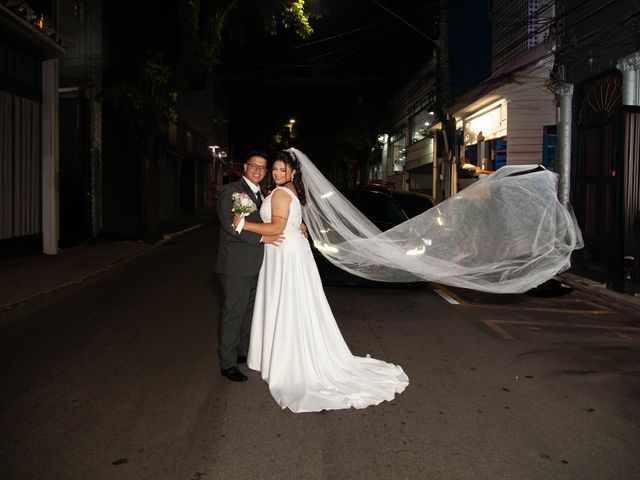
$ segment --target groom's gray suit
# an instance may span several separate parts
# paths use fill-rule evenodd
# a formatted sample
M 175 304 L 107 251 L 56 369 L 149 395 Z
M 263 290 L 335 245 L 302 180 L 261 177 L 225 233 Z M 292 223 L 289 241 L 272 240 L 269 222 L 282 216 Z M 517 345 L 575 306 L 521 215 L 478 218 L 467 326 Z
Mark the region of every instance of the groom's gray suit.
M 224 297 L 220 328 L 219 356 L 221 369 L 227 369 L 236 365 L 238 355 L 246 356 L 248 351 L 251 323 L 258 276 L 263 260 L 263 246 L 260 235 L 243 230 L 240 234 L 235 232 L 232 225 L 231 199 L 234 192 L 249 194 L 258 207 L 261 202 L 252 191 L 245 179 L 241 179 L 223 186 L 217 202 L 217 213 L 220 224 L 220 243 L 215 270 L 220 276 Z M 257 210 L 246 217 L 247 221 L 263 223 Z

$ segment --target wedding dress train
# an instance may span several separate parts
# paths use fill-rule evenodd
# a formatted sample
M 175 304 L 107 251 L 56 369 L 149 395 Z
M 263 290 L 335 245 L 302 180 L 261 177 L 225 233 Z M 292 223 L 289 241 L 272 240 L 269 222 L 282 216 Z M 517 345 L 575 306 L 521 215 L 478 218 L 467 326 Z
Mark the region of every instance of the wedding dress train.
M 248 367 L 261 373 L 263 379 L 268 382 L 271 394 L 279 405 L 294 412 L 306 412 L 335 409 L 362 408 L 392 399 L 408 386 L 408 378 L 401 367 L 372 358 L 352 355 L 339 330 L 323 290 L 319 274 L 308 241 L 301 235 L 302 210 L 299 201 L 291 191 L 280 187 L 292 197 L 289 215 L 284 233 L 285 239 L 279 246 L 265 245 L 265 253 L 257 288 L 248 358 Z M 264 222 L 271 222 L 271 195 L 263 203 L 260 212 Z

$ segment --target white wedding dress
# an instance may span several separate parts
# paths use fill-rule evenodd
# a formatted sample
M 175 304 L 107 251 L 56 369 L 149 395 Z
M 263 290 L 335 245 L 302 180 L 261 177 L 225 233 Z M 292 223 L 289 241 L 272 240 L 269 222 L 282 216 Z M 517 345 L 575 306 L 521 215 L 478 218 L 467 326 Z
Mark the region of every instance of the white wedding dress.
M 317 268 L 308 242 L 300 232 L 302 214 L 300 202 L 290 190 L 278 186 L 292 197 L 289 214 L 284 233 L 285 239 L 279 246 L 265 245 L 265 253 L 257 288 L 248 357 L 248 367 L 261 373 L 263 379 L 268 382 L 271 394 L 280 406 L 295 412 L 307 412 L 336 409 L 363 408 L 393 399 L 396 393 L 401 393 L 409 384 L 408 378 L 401 367 L 374 358 L 353 356 L 343 338 L 325 296 Z M 264 222 L 271 222 L 271 194 L 263 203 L 259 212 Z

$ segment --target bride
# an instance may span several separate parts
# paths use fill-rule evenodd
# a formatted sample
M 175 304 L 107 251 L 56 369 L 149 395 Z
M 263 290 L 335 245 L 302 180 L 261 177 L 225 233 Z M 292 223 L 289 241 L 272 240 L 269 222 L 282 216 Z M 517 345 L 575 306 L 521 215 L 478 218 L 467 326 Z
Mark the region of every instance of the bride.
M 352 355 L 340 332 L 324 293 L 318 271 L 308 242 L 301 233 L 302 211 L 307 201 L 301 166 L 294 149 L 278 153 L 272 168 L 272 174 L 276 187 L 263 203 L 260 210 L 263 224 L 248 222 L 238 215 L 234 216 L 234 226 L 263 235 L 276 235 L 284 233 L 285 239 L 279 246 L 265 245 L 264 259 L 259 276 L 254 309 L 248 358 L 248 367 L 261 373 L 263 379 L 268 382 L 271 394 L 280 406 L 296 413 L 349 408 L 363 408 L 393 399 L 396 393 L 401 393 L 409 383 L 407 376 L 400 366 L 371 358 Z
M 244 222 L 244 217 L 234 216 L 234 225 L 262 235 L 285 234 L 285 241 L 278 247 L 266 245 L 254 310 L 248 366 L 262 373 L 279 405 L 297 412 L 355 407 L 362 408 L 391 399 L 406 388 L 409 380 L 400 367 L 367 357 L 354 357 L 344 342 L 325 297 L 310 247 L 299 231 L 303 215 L 314 244 L 327 259 L 344 270 L 371 280 L 394 282 L 429 281 L 494 293 L 521 293 L 538 286 L 569 267 L 572 252 L 583 245 L 582 236 L 570 206 L 560 202 L 557 196 L 558 175 L 536 165 L 505 166 L 429 210 L 383 233 L 344 197 L 300 150 L 290 149 L 279 154 L 271 171 L 277 187 L 262 205 L 260 213 L 265 224 Z

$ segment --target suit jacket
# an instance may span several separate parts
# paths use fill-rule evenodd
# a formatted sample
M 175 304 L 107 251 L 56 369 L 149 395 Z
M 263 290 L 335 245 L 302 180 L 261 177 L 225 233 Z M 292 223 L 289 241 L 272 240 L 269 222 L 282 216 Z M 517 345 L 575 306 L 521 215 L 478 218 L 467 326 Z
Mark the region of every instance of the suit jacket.
M 245 180 L 241 178 L 240 180 L 230 183 L 224 186 L 217 201 L 217 213 L 220 224 L 220 238 L 218 254 L 215 269 L 216 273 L 223 274 L 231 274 L 243 276 L 253 276 L 259 273 L 263 259 L 264 247 L 260 241 L 261 235 L 243 230 L 239 235 L 232 227 L 233 213 L 231 209 L 231 197 L 234 192 L 247 193 L 257 205 L 257 198 Z M 251 222 L 262 223 L 259 211 L 247 215 L 246 220 Z

